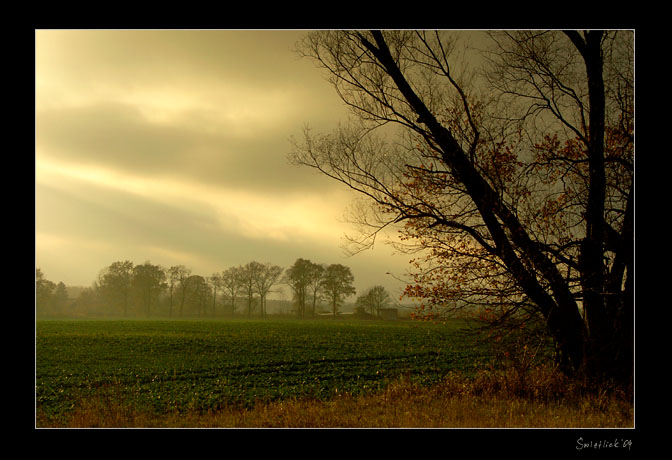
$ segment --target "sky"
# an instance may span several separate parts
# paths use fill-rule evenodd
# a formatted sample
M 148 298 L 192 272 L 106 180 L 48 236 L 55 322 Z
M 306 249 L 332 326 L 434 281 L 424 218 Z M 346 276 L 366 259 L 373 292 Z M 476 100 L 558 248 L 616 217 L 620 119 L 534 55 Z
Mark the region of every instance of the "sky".
M 395 254 L 390 246 L 378 242 L 373 249 L 349 257 L 344 253 L 345 235 L 356 231 L 344 218 L 355 196 L 342 185 L 310 169 L 289 164 L 290 136 L 300 136 L 306 123 L 319 132 L 329 132 L 348 117 L 347 110 L 316 64 L 293 53 L 294 45 L 307 31 L 279 30 L 35 30 L 35 263 L 49 280 L 75 286 L 91 286 L 101 270 L 116 261 L 129 260 L 138 265 L 147 261 L 164 267 L 183 264 L 202 277 L 255 260 L 288 268 L 299 257 L 326 264 L 339 263 L 351 267 L 358 294 L 379 283 L 396 296 L 402 291 L 409 256 Z

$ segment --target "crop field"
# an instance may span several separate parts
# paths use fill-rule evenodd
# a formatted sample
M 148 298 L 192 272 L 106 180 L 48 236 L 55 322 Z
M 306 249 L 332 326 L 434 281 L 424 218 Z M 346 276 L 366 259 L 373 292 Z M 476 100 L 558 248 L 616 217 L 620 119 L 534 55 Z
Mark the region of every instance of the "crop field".
M 460 324 L 434 324 L 405 321 L 391 322 L 343 320 L 267 320 L 171 320 L 119 321 L 103 320 L 37 321 L 36 326 L 36 407 L 48 418 L 58 418 L 72 409 L 78 400 L 94 397 L 107 398 L 159 414 L 192 411 L 207 411 L 232 406 L 251 407 L 258 403 L 294 398 L 328 399 L 340 393 L 361 394 L 381 389 L 400 375 L 420 384 L 437 382 L 450 371 L 473 372 L 488 361 L 488 350 L 471 338 L 459 334 Z

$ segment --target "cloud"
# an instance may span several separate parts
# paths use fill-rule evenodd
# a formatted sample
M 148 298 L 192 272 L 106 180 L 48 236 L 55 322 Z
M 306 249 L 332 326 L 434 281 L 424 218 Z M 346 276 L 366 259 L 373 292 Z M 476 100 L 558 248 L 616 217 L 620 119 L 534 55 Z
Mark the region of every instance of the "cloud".
M 207 216 L 207 224 L 256 237 L 285 240 L 305 236 L 322 237 L 334 229 L 335 218 L 346 199 L 346 191 L 307 195 L 296 192 L 281 195 L 265 192 L 257 188 L 239 188 L 218 184 L 213 185 L 197 181 L 179 180 L 122 172 L 102 167 L 53 162 L 43 159 L 36 167 L 38 204 L 45 200 L 53 200 L 55 196 L 66 194 L 70 200 L 76 200 L 78 206 L 93 204 L 92 208 L 86 211 L 96 218 L 120 210 L 126 213 L 140 206 L 138 214 L 146 216 L 151 212 L 159 212 L 152 219 L 160 220 L 169 217 L 165 210 L 178 210 L 189 215 L 178 217 L 183 222 L 191 222 L 196 217 Z M 40 217 L 49 217 L 51 209 L 57 209 L 67 203 L 62 202 L 40 208 Z M 72 218 L 67 222 L 79 222 Z
M 115 261 L 128 259 L 140 264 L 148 259 L 163 265 L 186 264 L 202 275 L 254 260 L 289 266 L 298 256 L 325 263 L 344 263 L 355 267 L 362 283 L 382 277 L 392 262 L 381 254 L 349 259 L 342 257 L 342 236 L 350 228 L 340 221 L 352 196 L 341 185 L 307 169 L 288 165 L 289 137 L 300 133 L 305 123 L 327 131 L 348 115 L 345 107 L 311 62 L 299 59 L 291 50 L 302 31 L 180 31 L 46 30 L 36 32 L 35 180 L 36 206 L 36 263 L 49 278 L 75 284 L 90 284 L 100 269 Z
M 331 184 L 286 163 L 290 135 L 299 133 L 305 123 L 321 126 L 332 125 L 346 115 L 346 110 L 316 70 L 289 53 L 290 46 L 300 32 L 166 31 L 39 31 L 37 37 L 36 78 L 36 140 L 39 156 L 45 154 L 81 163 L 96 164 L 150 174 L 187 175 L 202 181 L 252 188 L 309 188 Z

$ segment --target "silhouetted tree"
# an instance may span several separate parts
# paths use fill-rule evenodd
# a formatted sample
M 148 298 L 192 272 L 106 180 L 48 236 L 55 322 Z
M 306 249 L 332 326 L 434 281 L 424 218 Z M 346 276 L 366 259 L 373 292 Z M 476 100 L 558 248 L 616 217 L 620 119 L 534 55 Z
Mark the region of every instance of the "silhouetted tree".
M 213 273 L 208 279 L 208 281 L 212 287 L 213 296 L 212 309 L 213 316 L 216 316 L 216 312 L 217 290 L 222 288 L 223 284 L 222 275 L 219 273 Z
M 189 306 L 189 310 L 196 311 L 197 316 L 202 316 L 205 311 L 205 308 L 209 299 L 210 289 L 207 282 L 203 276 L 199 275 L 191 275 L 186 281 L 186 283 L 189 287 L 186 299 L 185 304 Z
M 172 266 L 167 270 L 167 274 L 169 293 L 169 317 L 172 317 L 173 313 L 174 300 L 173 299 L 173 294 L 175 287 L 178 283 L 182 283 L 190 274 L 190 270 L 183 265 L 178 265 L 176 266 Z M 184 289 L 181 289 L 181 309 L 183 304 L 184 296 L 186 293 Z
M 130 305 L 133 273 L 133 263 L 129 261 L 118 261 L 103 269 L 99 275 L 98 280 L 98 286 L 105 299 L 120 310 L 124 317 L 128 316 L 128 310 Z
M 176 276 L 179 283 L 178 286 L 178 293 L 180 297 L 180 302 L 179 315 L 182 316 L 184 312 L 184 307 L 190 287 L 189 282 L 191 274 L 191 269 L 181 265 L 180 264 L 177 268 L 175 276 Z
M 322 286 L 322 282 L 324 278 L 326 269 L 325 265 L 313 263 L 308 266 L 308 293 L 312 298 L 311 313 L 314 317 L 317 302 L 321 295 Z
M 543 324 L 557 345 L 561 367 L 569 374 L 581 373 L 596 378 L 631 378 L 633 370 L 634 168 L 634 95 L 633 34 L 629 31 L 508 31 L 490 35 L 494 45 L 487 59 L 483 78 L 456 71 L 466 63 L 455 56 L 456 37 L 448 31 L 320 31 L 312 33 L 299 45 L 302 53 L 315 59 L 357 119 L 330 135 L 314 135 L 307 129 L 303 143 L 296 143 L 290 159 L 297 164 L 311 166 L 369 198 L 371 211 L 361 215 L 360 223 L 370 226 L 370 245 L 380 230 L 398 224 L 402 242 L 425 254 L 414 261 L 417 271 L 405 294 L 423 299 L 424 312 L 439 313 L 450 304 L 479 309 L 490 325 Z
M 53 295 L 53 312 L 61 315 L 67 313 L 67 309 L 70 303 L 70 299 L 68 293 L 66 285 L 62 282 L 59 282 L 56 286 Z
M 50 312 L 51 308 L 53 293 L 56 287 L 56 284 L 46 278 L 40 268 L 36 268 L 36 289 L 35 293 L 36 309 L 36 314 L 39 315 L 45 314 Z
M 261 264 L 255 262 L 251 262 L 239 268 L 239 278 L 241 290 L 245 295 L 247 299 L 247 313 L 248 317 L 251 316 L 254 306 L 254 295 L 256 292 L 256 281 Z
M 260 302 L 260 316 L 266 316 L 266 297 L 272 287 L 277 284 L 283 272 L 282 267 L 268 263 L 266 264 L 261 264 L 257 262 L 252 262 L 249 264 L 254 266 L 251 270 L 254 277 L 254 284 L 256 292 L 259 294 Z
M 382 286 L 378 285 L 371 288 L 364 294 L 358 297 L 356 304 L 377 317 L 380 317 L 380 310 L 387 307 L 390 304 L 391 300 L 390 296 L 386 289 Z
M 147 261 L 144 264 L 135 266 L 133 270 L 132 286 L 136 293 L 137 298 L 142 306 L 146 316 L 149 317 L 151 313 L 151 307 L 153 298 L 158 300 L 158 295 L 165 286 L 166 275 L 163 269 L 158 265 L 154 265 Z
M 313 276 L 312 270 L 314 265 L 309 259 L 298 258 L 293 265 L 286 270 L 284 281 L 292 290 L 297 308 L 297 315 L 300 317 L 304 317 L 306 312 L 306 302 L 309 288 L 311 284 L 311 280 Z
M 333 314 L 335 317 L 338 311 L 338 307 L 342 304 L 344 299 L 349 296 L 355 294 L 355 289 L 353 285 L 354 277 L 351 272 L 350 268 L 340 264 L 333 264 L 326 267 L 321 285 L 324 295 L 331 305 Z
M 221 273 L 221 277 L 223 289 L 225 289 L 230 300 L 230 310 L 232 316 L 235 312 L 235 301 L 242 284 L 241 277 L 242 267 L 231 267 Z

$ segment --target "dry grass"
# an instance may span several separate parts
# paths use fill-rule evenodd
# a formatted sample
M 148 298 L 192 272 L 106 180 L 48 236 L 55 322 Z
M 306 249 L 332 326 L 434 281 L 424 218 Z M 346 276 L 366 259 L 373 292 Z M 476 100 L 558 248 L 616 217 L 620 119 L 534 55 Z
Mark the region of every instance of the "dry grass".
M 38 409 L 36 423 L 37 427 L 136 427 L 159 428 L 188 427 L 319 428 L 363 428 L 426 427 L 471 428 L 491 427 L 500 428 L 588 428 L 607 427 L 628 428 L 634 425 L 633 405 L 626 393 L 613 389 L 588 389 L 552 371 L 537 368 L 529 371 L 524 380 L 514 373 L 484 372 L 470 379 L 457 375 L 449 375 L 442 383 L 431 386 L 419 386 L 403 379 L 393 382 L 385 389 L 375 394 L 357 397 L 346 394 L 338 394 L 328 401 L 310 400 L 287 400 L 255 405 L 254 409 L 226 408 L 215 412 L 155 415 L 143 410 L 137 410 L 118 401 L 107 398 L 80 401 L 65 420 L 48 420 Z

